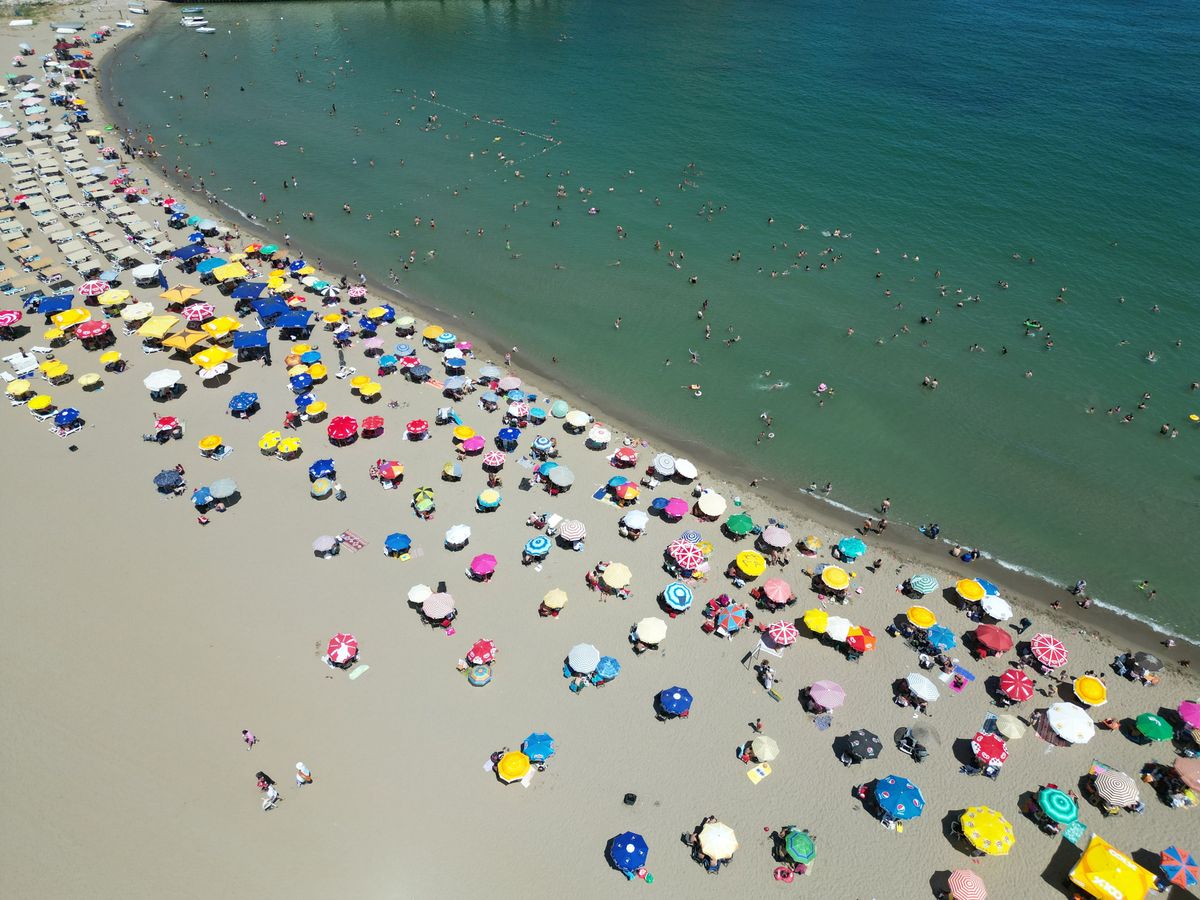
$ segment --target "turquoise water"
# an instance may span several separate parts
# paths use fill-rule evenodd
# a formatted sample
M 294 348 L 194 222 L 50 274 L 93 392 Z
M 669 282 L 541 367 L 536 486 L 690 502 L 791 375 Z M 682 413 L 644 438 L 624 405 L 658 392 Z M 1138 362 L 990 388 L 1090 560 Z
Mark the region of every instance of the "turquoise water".
M 435 301 L 548 369 L 592 398 L 642 405 L 664 426 L 730 452 L 781 487 L 834 482 L 833 499 L 858 510 L 891 496 L 893 523 L 939 521 L 945 534 L 1063 583 L 1082 576 L 1104 602 L 1200 636 L 1200 613 L 1190 605 L 1187 545 L 1197 530 L 1197 429 L 1186 417 L 1200 408 L 1198 263 L 1200 13 L 1194 4 L 1167 2 L 1135 11 L 1117 2 L 1018 3 L 658 4 L 580 1 L 567 3 L 225 3 L 206 9 L 218 35 L 192 35 L 169 18 L 107 75 L 162 152 L 229 203 L 260 216 L 275 216 L 309 256 L 354 260 L 380 279 L 394 268 L 406 293 Z M 1145 577 L 1159 590 L 1152 607 L 1134 585 Z M 1136 416 L 1130 425 L 1104 413 L 1116 404 Z M 756 442 L 767 410 L 775 437 Z M 1040 335 L 1024 336 L 1027 317 L 1046 324 Z M 821 406 L 813 390 L 823 381 L 835 389 Z M 1181 429 L 1177 440 L 1158 436 L 1164 421 Z M 936 392 L 920 387 L 925 374 L 940 380 Z M 700 400 L 680 386 L 702 383 Z

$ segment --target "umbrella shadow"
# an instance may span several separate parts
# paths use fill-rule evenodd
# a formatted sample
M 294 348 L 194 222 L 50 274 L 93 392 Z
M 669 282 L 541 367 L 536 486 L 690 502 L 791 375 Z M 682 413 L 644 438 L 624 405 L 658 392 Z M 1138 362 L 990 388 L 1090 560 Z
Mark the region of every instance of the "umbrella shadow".
M 947 842 L 955 849 L 969 856 L 968 846 L 962 833 L 960 819 L 965 812 L 965 808 L 949 810 L 941 820 L 942 833 Z
M 947 900 L 951 897 L 950 893 L 949 882 L 952 872 L 948 870 L 939 870 L 932 873 L 929 879 L 929 886 L 932 895 L 939 900 Z
M 1041 874 L 1042 881 L 1059 894 L 1066 896 L 1072 896 L 1077 890 L 1069 881 L 1069 874 L 1079 860 L 1082 854 L 1078 847 L 1064 840 L 1060 840 L 1053 855 Z
M 1062 702 L 1076 702 L 1072 683 L 1059 682 L 1055 687 L 1054 691 Z
M 964 765 L 975 767 L 980 765 L 976 758 L 971 745 L 971 740 L 967 738 L 956 738 L 953 744 L 952 751 L 955 760 Z

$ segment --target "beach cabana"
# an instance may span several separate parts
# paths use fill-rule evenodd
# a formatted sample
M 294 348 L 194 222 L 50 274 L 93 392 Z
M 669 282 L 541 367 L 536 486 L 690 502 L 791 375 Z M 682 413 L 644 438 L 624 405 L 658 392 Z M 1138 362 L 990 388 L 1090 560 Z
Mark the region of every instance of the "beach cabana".
M 1093 834 L 1079 861 L 1069 874 L 1069 880 L 1095 897 L 1116 900 L 1144 900 L 1154 886 L 1155 878 L 1153 874 L 1133 861 L 1131 857 L 1118 850 L 1098 835 Z

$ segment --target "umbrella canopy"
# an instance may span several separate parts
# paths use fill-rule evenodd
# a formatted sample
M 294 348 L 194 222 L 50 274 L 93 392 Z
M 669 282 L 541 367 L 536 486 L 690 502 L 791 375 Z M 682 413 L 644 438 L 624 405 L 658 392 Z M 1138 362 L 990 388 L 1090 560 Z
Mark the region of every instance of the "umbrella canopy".
M 665 639 L 667 632 L 667 623 L 656 617 L 647 617 L 640 620 L 635 627 L 635 632 L 637 639 L 648 645 L 657 645 Z
M 798 863 L 809 864 L 815 860 L 816 853 L 814 840 L 807 831 L 792 828 L 787 831 L 783 840 L 783 849 L 789 858 Z
M 986 593 L 985 589 L 977 580 L 971 579 L 963 579 L 956 582 L 955 591 L 962 600 L 969 602 L 978 602 L 982 600 Z
M 574 483 L 575 477 L 573 471 L 563 465 L 559 465 L 550 471 L 548 478 L 551 483 L 558 487 L 568 487 Z
M 559 527 L 559 534 L 565 541 L 572 542 L 583 540 L 586 536 L 587 532 L 586 527 L 580 520 L 570 519 L 561 523 Z
M 411 539 L 409 535 L 397 532 L 389 534 L 385 539 L 384 544 L 385 548 L 388 552 L 401 554 L 407 552 L 411 546 Z
M 838 708 L 844 704 L 846 695 L 845 689 L 837 683 L 829 680 L 822 680 L 813 683 L 809 689 L 809 695 L 814 702 L 827 709 Z
M 838 550 L 842 557 L 852 562 L 867 552 L 867 546 L 859 537 L 845 537 L 840 540 L 837 545 Z
M 1062 824 L 1070 824 L 1078 819 L 1078 807 L 1074 800 L 1066 793 L 1060 789 L 1047 787 L 1039 790 L 1037 797 L 1039 807 L 1045 815 L 1053 821 Z
M 231 478 L 224 478 L 213 482 L 209 489 L 212 496 L 219 500 L 227 499 L 238 491 L 238 486 L 235 480 Z
M 1026 730 L 1026 726 L 1015 716 L 1008 714 L 997 716 L 995 723 L 996 730 L 1005 737 L 1011 740 L 1020 739 L 1024 734 Z
M 920 574 L 909 579 L 909 585 L 912 590 L 923 595 L 932 594 L 938 590 L 939 584 L 937 580 L 928 574 Z
M 1185 724 L 1191 728 L 1200 728 L 1200 701 L 1182 701 L 1177 708 L 1177 712 Z
M 794 590 L 786 580 L 779 578 L 773 578 L 767 580 L 764 584 L 762 589 L 765 596 L 774 603 L 786 603 L 795 598 Z
M 803 619 L 805 626 L 811 631 L 817 634 L 825 634 L 828 626 L 829 615 L 826 610 L 819 608 L 814 608 L 805 612 Z
M 912 606 L 907 610 L 906 615 L 907 620 L 917 628 L 926 629 L 930 628 L 937 623 L 936 613 L 923 606 Z
M 1046 712 L 1046 720 L 1053 732 L 1068 743 L 1077 744 L 1087 743 L 1095 735 L 1095 724 L 1083 709 L 1073 704 L 1061 702 L 1051 705 Z
M 1031 641 L 1031 649 L 1034 655 L 1041 663 L 1049 668 L 1061 667 L 1067 663 L 1068 653 L 1062 642 L 1051 635 L 1043 633 L 1037 633 Z
M 1012 618 L 1013 612 L 1009 603 L 997 595 L 987 594 L 983 599 L 980 604 L 986 614 L 991 617 L 999 621 L 1005 621 Z
M 777 525 L 769 525 L 763 532 L 761 536 L 762 541 L 768 546 L 775 548 L 783 548 L 787 547 L 791 544 L 792 540 L 790 533 L 784 529 Z
M 836 591 L 841 591 L 846 590 L 849 586 L 850 581 L 849 574 L 843 569 L 837 566 L 830 565 L 825 567 L 822 571 L 820 577 L 823 584 L 831 590 Z
M 846 740 L 851 754 L 859 760 L 874 759 L 878 757 L 883 749 L 882 741 L 876 734 L 864 729 L 859 729 L 850 733 Z
M 251 392 L 242 392 L 235 395 L 229 402 L 229 409 L 233 411 L 246 411 L 253 407 L 258 401 L 258 394 Z
M 1035 687 L 1033 680 L 1020 669 L 1010 668 L 1001 675 L 999 683 L 1000 690 L 1008 697 L 1018 702 L 1024 702 L 1032 697 Z
M 331 477 L 336 474 L 335 464 L 332 458 L 327 458 L 314 461 L 309 467 L 309 474 L 311 478 Z
M 510 751 L 501 758 L 496 767 L 496 771 L 499 778 L 506 783 L 522 780 L 531 770 L 531 760 L 525 753 L 518 751 Z
M 1137 782 L 1124 772 L 1107 769 L 1098 772 L 1095 776 L 1095 786 L 1097 794 L 1112 806 L 1123 807 L 1135 804 L 1140 801 L 1140 793 Z
M 674 686 L 660 692 L 658 696 L 659 703 L 664 712 L 670 715 L 677 716 L 690 710 L 693 700 L 692 696 L 687 689 L 678 686 Z
M 795 643 L 799 636 L 799 632 L 794 623 L 789 621 L 778 621 L 767 626 L 767 634 L 771 638 L 772 642 L 778 646 L 787 646 Z
M 146 389 L 152 391 L 157 391 L 164 390 L 173 386 L 179 382 L 182 378 L 182 374 L 179 370 L 171 369 L 163 369 L 150 373 L 147 377 L 143 379 L 143 383 Z
M 988 894 L 983 880 L 976 872 L 964 869 L 954 871 L 949 877 L 948 884 L 952 900 L 986 900 Z
M 682 569 L 692 571 L 698 568 L 704 563 L 705 557 L 697 544 L 677 538 L 668 548 L 668 553 Z
M 543 762 L 555 754 L 554 740 L 551 735 L 545 732 L 530 733 L 522 743 L 522 749 L 533 762 Z
M 495 658 L 497 650 L 495 642 L 490 639 L 481 638 L 474 643 L 468 651 L 466 657 L 467 661 L 474 665 L 491 663 Z
M 675 461 L 673 457 L 665 453 L 660 453 L 655 458 L 653 464 L 655 470 L 661 475 L 667 478 L 671 477 L 675 472 Z
M 1149 740 L 1157 742 L 1171 740 L 1174 734 L 1174 730 L 1170 723 L 1155 714 L 1149 713 L 1144 713 L 1137 716 L 1135 726 L 1138 732 Z
M 640 531 L 646 527 L 649 521 L 649 516 L 644 510 L 632 510 L 624 515 L 622 520 L 627 528 Z
M 327 645 L 327 655 L 332 662 L 338 665 L 344 665 L 357 657 L 359 647 L 358 642 L 354 635 L 342 633 L 338 633 L 331 638 Z
M 601 577 L 601 579 L 606 586 L 614 590 L 620 590 L 628 586 L 632 578 L 632 573 L 628 566 L 622 563 L 613 563 L 606 568 Z
M 924 809 L 925 801 L 918 787 L 906 778 L 894 775 L 890 775 L 876 781 L 874 792 L 875 801 L 883 812 L 894 819 L 908 819 L 920 816 Z
M 927 638 L 930 644 L 937 650 L 942 651 L 950 649 L 956 646 L 957 640 L 954 632 L 947 627 L 940 624 L 936 624 L 929 629 L 927 633 Z
M 906 682 L 910 691 L 917 697 L 928 702 L 936 701 L 940 695 L 938 689 L 928 677 L 916 672 L 906 675 Z
M 754 578 L 760 576 L 766 569 L 766 562 L 762 555 L 754 551 L 742 551 L 736 557 L 735 562 L 738 569 L 748 578 Z
M 1069 874 L 1070 881 L 1086 890 L 1091 896 L 1109 898 L 1116 900 L 1142 900 L 1154 885 L 1154 875 L 1094 833 L 1090 842 L 1076 866 Z
M 1012 648 L 1013 642 L 1011 634 L 1005 629 L 992 625 L 980 625 L 975 632 L 976 638 L 979 644 L 992 651 L 999 653 L 1006 652 Z
M 590 674 L 594 671 L 599 663 L 601 656 L 600 652 L 593 645 L 581 643 L 576 645 L 569 651 L 567 659 L 569 667 L 576 673 L 585 675 Z
M 183 479 L 175 469 L 166 469 L 159 472 L 153 479 L 154 484 L 161 489 L 172 489 L 183 483 Z
M 358 424 L 357 420 L 350 416 L 336 416 L 327 424 L 327 434 L 330 439 L 335 441 L 346 440 L 356 434 L 358 429 Z
M 715 860 L 730 859 L 739 847 L 735 832 L 728 826 L 720 822 L 711 822 L 703 826 L 699 836 L 699 842 L 701 850 L 704 854 Z
M 524 552 L 531 556 L 540 558 L 546 556 L 549 552 L 552 546 L 551 540 L 543 535 L 538 535 L 526 542 L 524 548 Z
M 715 617 L 716 628 L 730 635 L 740 630 L 745 624 L 747 620 L 747 611 L 745 607 L 739 605 L 735 605 L 722 610 Z
M 694 595 L 691 589 L 682 583 L 677 581 L 669 584 L 663 589 L 663 599 L 667 606 L 674 610 L 681 611 L 688 609 L 694 600 Z
M 1186 888 L 1196 884 L 1200 879 L 1200 868 L 1192 854 L 1181 850 L 1177 847 L 1171 846 L 1162 851 L 1160 865 L 1164 873 L 1172 884 Z
M 501 494 L 494 489 L 488 488 L 481 492 L 477 498 L 477 505 L 482 509 L 494 509 L 500 506 L 502 499 Z
M 846 641 L 849 646 L 854 650 L 861 653 L 868 652 L 874 650 L 877 645 L 877 640 L 874 634 L 867 628 L 860 626 L 852 626 L 848 633 Z
M 1076 678 L 1073 684 L 1074 695 L 1081 701 L 1089 706 L 1101 706 L 1107 702 L 1107 687 L 1101 679 L 1090 675 L 1086 675 Z
M 463 524 L 458 524 L 447 530 L 444 537 L 445 543 L 453 546 L 464 545 L 469 540 L 471 533 L 470 527 Z
M 996 763 L 1003 763 L 1008 757 L 1007 745 L 998 735 L 981 731 L 976 733 L 971 743 L 972 750 L 978 760 L 985 765 Z
M 430 594 L 422 603 L 422 613 L 431 620 L 442 620 L 455 610 L 454 600 L 450 594 L 443 592 Z
M 568 598 L 566 593 L 561 588 L 556 588 L 551 590 L 543 597 L 542 604 L 548 609 L 554 610 L 561 609 L 566 605 Z
M 666 517 L 675 519 L 680 518 L 687 513 L 688 507 L 686 502 L 680 498 L 669 498 L 666 503 L 662 508 L 662 514 Z
M 506 458 L 504 453 L 498 450 L 488 450 L 481 458 L 482 465 L 494 468 L 499 468 L 503 466 Z
M 715 492 L 709 491 L 705 491 L 700 497 L 697 502 L 697 506 L 702 514 L 711 518 L 715 518 L 723 514 L 727 506 L 727 502 L 723 496 Z M 790 540 L 782 545 L 785 547 Z
M 494 572 L 497 564 L 497 560 L 495 556 L 489 553 L 476 555 L 471 561 L 470 569 L 473 574 L 480 575 L 487 575 Z
M 726 530 L 732 534 L 740 536 L 747 534 L 754 529 L 754 524 L 752 519 L 748 514 L 742 513 L 736 513 L 727 519 L 725 525 Z
M 695 465 L 689 460 L 682 458 L 675 459 L 675 471 L 677 476 L 685 481 L 691 481 L 697 477 L 698 471 Z
M 1134 654 L 1133 661 L 1136 666 L 1146 672 L 1153 672 L 1161 670 L 1164 665 L 1161 659 L 1153 654 L 1145 652 L 1139 652 Z
M 617 676 L 620 672 L 621 668 L 619 661 L 610 656 L 602 656 L 596 666 L 594 672 L 595 676 L 605 681 L 611 680 Z
M 648 846 L 644 838 L 639 834 L 631 832 L 625 832 L 613 838 L 610 847 L 610 858 L 614 865 L 619 869 L 632 872 L 641 868 L 645 865 L 648 855 Z
M 1004 816 L 989 806 L 969 807 L 963 814 L 960 819 L 966 840 L 978 849 L 989 855 L 1007 855 L 1015 842 L 1012 826 Z
M 838 616 L 829 616 L 826 620 L 824 633 L 831 639 L 836 642 L 845 642 L 853 625 L 848 619 Z

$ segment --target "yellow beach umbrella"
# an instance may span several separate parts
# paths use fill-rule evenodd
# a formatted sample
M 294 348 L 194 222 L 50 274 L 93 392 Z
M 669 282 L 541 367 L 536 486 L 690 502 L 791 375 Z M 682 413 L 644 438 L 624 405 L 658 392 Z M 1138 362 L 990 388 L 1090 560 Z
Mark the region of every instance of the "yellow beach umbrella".
M 814 535 L 808 535 L 800 542 L 809 550 L 815 552 L 819 550 L 823 547 L 823 543 L 821 539 Z
M 752 578 L 757 577 L 762 574 L 766 569 L 766 562 L 763 556 L 755 551 L 741 551 L 737 556 L 735 561 L 738 569 L 748 577 Z
M 157 315 L 149 317 L 139 328 L 137 333 L 140 337 L 161 339 L 178 324 L 179 318 L 172 315 Z
M 316 274 L 316 268 L 310 265 L 307 265 L 302 267 L 294 273 L 298 276 L 306 276 Z
M 54 341 L 60 340 L 65 337 L 65 333 L 61 328 L 55 327 L 45 330 L 43 333 L 43 339 L 53 342 Z
M 819 608 L 812 608 L 805 612 L 803 619 L 805 626 L 811 631 L 818 634 L 825 633 L 828 623 L 829 615 L 826 610 Z
M 190 350 L 194 345 L 206 339 L 208 336 L 201 332 L 189 330 L 172 335 L 163 340 L 163 346 L 184 351 Z
M 324 414 L 327 410 L 327 404 L 323 401 L 314 401 L 308 405 L 305 411 L 310 419 L 318 417 Z
M 381 306 L 376 306 L 367 310 L 365 314 L 367 318 L 382 318 L 387 314 L 387 310 Z
M 285 280 L 281 277 L 271 277 L 266 281 L 268 289 L 276 292 L 285 288 Z
M 39 394 L 34 397 L 29 401 L 28 405 L 31 410 L 39 411 L 50 408 L 53 404 L 51 395 Z
M 358 375 L 351 378 L 350 383 L 352 388 L 356 389 L 360 389 L 370 383 L 371 379 L 365 375 Z
M 307 374 L 308 370 L 307 366 L 297 363 L 287 369 L 288 378 L 303 374 Z M 293 356 L 289 356 L 289 358 L 294 358 Z
M 5 392 L 10 396 L 15 397 L 19 397 L 31 392 L 32 388 L 31 382 L 26 379 L 18 379 L 10 383 Z
M 97 299 L 99 305 L 105 307 L 121 305 L 125 303 L 131 298 L 131 294 L 128 290 L 122 289 L 109 289 L 101 294 Z
M 821 574 L 822 583 L 831 590 L 836 591 L 846 590 L 850 582 L 850 578 L 847 572 L 840 567 L 831 565 L 826 567 Z
M 728 826 L 720 822 L 711 822 L 704 825 L 699 835 L 699 840 L 701 851 L 714 860 L 719 860 L 731 858 L 737 850 L 739 845 L 734 831 Z
M 69 368 L 66 363 L 57 360 L 47 363 L 43 363 L 41 368 L 43 373 L 47 379 L 53 380 L 64 376 L 69 372 Z
M 109 350 L 100 355 L 99 360 L 102 364 L 107 365 L 118 362 L 122 357 L 121 351 Z
M 241 262 L 232 262 L 215 268 L 211 273 L 214 278 L 219 281 L 225 281 L 233 279 L 249 277 L 249 272 Z
M 627 586 L 630 582 L 632 578 L 632 573 L 628 566 L 622 563 L 613 563 L 606 568 L 601 577 L 604 583 L 609 587 L 615 590 L 619 590 Z
M 278 430 L 266 432 L 261 438 L 258 445 L 261 450 L 273 452 L 278 446 L 281 440 L 282 435 Z
M 459 441 L 464 441 L 474 436 L 475 434 L 475 430 L 469 426 L 463 425 L 459 425 L 453 429 L 453 439 Z
M 325 478 L 319 478 L 312 482 L 310 490 L 311 496 L 316 497 L 323 497 L 330 493 L 332 489 L 332 485 L 329 479 Z
M 430 340 L 434 340 L 446 331 L 441 325 L 430 325 L 422 331 L 422 338 Z
M 340 313 L 328 313 L 322 317 L 322 321 L 328 324 L 336 324 L 341 322 L 343 318 Z
M 1070 880 L 1096 897 L 1109 898 L 1113 900 L 1143 900 L 1154 885 L 1154 875 L 1097 835 L 1093 835 L 1089 844 L 1078 863 L 1069 875 Z
M 203 324 L 201 327 L 211 338 L 219 338 L 231 332 L 241 329 L 242 325 L 240 321 L 229 316 L 221 316 Z
M 970 602 L 978 602 L 982 600 L 985 595 L 985 590 L 979 582 L 973 579 L 961 579 L 956 584 L 955 590 L 959 597 L 965 601 Z
M 209 347 L 191 357 L 190 362 L 198 366 L 203 369 L 212 369 L 221 364 L 233 358 L 235 354 L 228 350 L 218 347 Z
M 502 757 L 496 767 L 497 774 L 503 782 L 510 783 L 523 779 L 531 771 L 531 761 L 527 755 L 518 751 L 510 751 Z
M 308 367 L 308 373 L 316 383 L 328 377 L 328 370 L 324 363 L 317 362 Z
M 559 588 L 551 589 L 543 598 L 542 603 L 548 609 L 556 610 L 564 608 L 567 603 L 568 597 L 565 591 Z
M 101 382 L 101 375 L 94 373 L 89 373 L 79 376 L 78 383 L 81 388 L 87 388 L 92 387 Z
M 380 384 L 376 382 L 371 382 L 359 389 L 360 397 L 369 397 L 378 396 L 381 392 L 382 389 Z
M 483 506 L 494 505 L 499 505 L 501 499 L 501 495 L 497 490 L 488 488 L 484 490 L 479 494 L 478 499 L 479 504 Z
M 1015 842 L 1012 826 L 1002 814 L 987 806 L 969 807 L 960 818 L 964 836 L 971 845 L 989 855 L 1008 855 Z
M 83 308 L 71 308 L 55 314 L 51 317 L 51 321 L 60 328 L 66 328 L 74 326 L 91 319 L 91 312 Z
M 185 304 L 187 301 L 201 293 L 201 289 L 197 287 L 186 285 L 181 285 L 164 292 L 158 295 L 169 303 L 174 303 Z
M 222 443 L 222 439 L 220 435 L 214 434 L 210 434 L 200 439 L 198 443 L 199 449 L 207 451 L 212 451 L 217 449 Z
M 247 258 L 245 253 L 232 253 L 227 258 L 228 262 L 239 262 Z
M 281 439 L 278 445 L 277 452 L 282 455 L 289 455 L 298 451 L 301 447 L 301 443 L 299 439 L 295 437 L 289 437 Z
M 1107 688 L 1103 681 L 1093 676 L 1085 675 L 1075 679 L 1073 686 L 1075 696 L 1084 703 L 1090 706 L 1101 706 L 1107 702 Z
M 919 605 L 910 607 L 906 614 L 908 621 L 915 626 L 922 629 L 927 629 L 936 624 L 937 620 L 936 616 L 932 611 L 925 607 Z
M 297 343 L 292 346 L 291 353 L 298 355 L 301 355 L 312 350 L 311 345 L 304 343 Z

